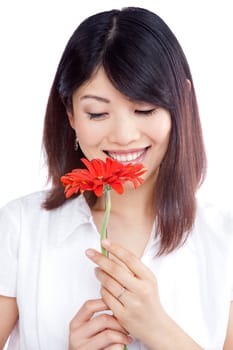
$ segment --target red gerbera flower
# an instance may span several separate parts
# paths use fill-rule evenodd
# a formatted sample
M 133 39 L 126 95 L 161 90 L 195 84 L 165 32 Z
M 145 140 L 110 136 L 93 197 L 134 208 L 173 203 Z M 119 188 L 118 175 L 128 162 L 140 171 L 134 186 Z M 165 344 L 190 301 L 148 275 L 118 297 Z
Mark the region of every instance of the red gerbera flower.
M 147 171 L 145 170 L 141 164 L 135 164 L 129 163 L 125 165 L 117 161 L 107 157 L 106 162 L 100 159 L 94 159 L 90 161 L 82 157 L 81 161 L 86 165 L 87 169 L 75 169 L 61 177 L 61 181 L 65 188 L 66 199 L 79 191 L 82 193 L 85 191 L 93 191 L 98 197 L 102 195 L 105 187 L 107 185 L 114 189 L 117 193 L 122 194 L 123 192 L 123 184 L 127 181 L 133 182 L 134 188 L 137 188 L 139 184 L 143 184 L 143 180 L 139 177 Z

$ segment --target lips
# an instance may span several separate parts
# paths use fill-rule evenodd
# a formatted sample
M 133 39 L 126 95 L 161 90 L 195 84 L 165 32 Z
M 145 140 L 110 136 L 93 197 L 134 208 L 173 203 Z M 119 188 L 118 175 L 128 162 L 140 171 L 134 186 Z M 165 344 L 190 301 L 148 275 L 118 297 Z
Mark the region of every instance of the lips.
M 106 154 L 113 159 L 118 161 L 122 163 L 125 162 L 137 162 L 141 161 L 142 157 L 143 159 L 146 151 L 147 151 L 148 147 L 144 147 L 146 148 L 134 150 L 116 151 L 105 151 Z

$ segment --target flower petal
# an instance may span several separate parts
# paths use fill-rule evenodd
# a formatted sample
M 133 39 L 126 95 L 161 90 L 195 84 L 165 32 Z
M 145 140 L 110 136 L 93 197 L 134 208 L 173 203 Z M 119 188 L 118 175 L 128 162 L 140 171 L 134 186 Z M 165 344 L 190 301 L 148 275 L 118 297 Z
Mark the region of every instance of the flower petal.
M 112 187 L 113 191 L 114 189 L 118 194 L 122 194 L 124 189 L 123 190 L 123 186 L 121 182 L 114 182 L 113 184 L 112 182 L 110 186 Z
M 98 186 L 93 190 L 97 197 L 98 197 L 102 196 L 104 187 L 103 184 Z
M 84 158 L 81 159 L 87 169 L 75 169 L 61 177 L 61 181 L 65 188 L 65 194 L 67 198 L 68 198 L 79 191 L 82 193 L 85 191 L 93 191 L 98 197 L 103 194 L 104 186 L 108 185 L 114 189 L 117 193 L 122 194 L 123 192 L 123 184 L 128 181 L 132 182 L 135 188 L 136 188 L 143 183 L 143 179 L 140 178 L 146 171 L 142 164 L 137 164 L 129 163 L 125 165 L 109 157 L 107 157 L 105 161 L 98 159 L 94 159 L 90 161 Z

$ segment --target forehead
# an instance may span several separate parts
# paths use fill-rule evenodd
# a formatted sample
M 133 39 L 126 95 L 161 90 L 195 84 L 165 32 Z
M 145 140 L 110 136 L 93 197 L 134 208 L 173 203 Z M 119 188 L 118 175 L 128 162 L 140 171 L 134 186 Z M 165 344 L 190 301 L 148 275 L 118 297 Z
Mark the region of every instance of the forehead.
M 75 91 L 74 96 L 80 100 L 84 100 L 88 98 L 89 97 L 93 96 L 97 97 L 94 99 L 99 100 L 105 102 L 109 102 L 113 99 L 118 99 L 120 98 L 125 100 L 129 102 L 130 100 L 127 96 L 123 95 L 120 91 L 116 89 L 107 76 L 103 68 L 100 68 L 93 74 L 89 80 L 84 83 Z
M 101 67 L 93 73 L 90 79 L 86 81 L 74 92 L 73 97 L 73 101 L 77 101 L 80 102 L 85 103 L 85 101 L 91 102 L 97 102 L 95 101 L 109 103 L 114 102 L 118 103 L 142 106 L 146 105 L 158 105 L 150 101 L 136 99 L 128 96 L 124 94 L 114 86 L 110 80 L 102 67 Z

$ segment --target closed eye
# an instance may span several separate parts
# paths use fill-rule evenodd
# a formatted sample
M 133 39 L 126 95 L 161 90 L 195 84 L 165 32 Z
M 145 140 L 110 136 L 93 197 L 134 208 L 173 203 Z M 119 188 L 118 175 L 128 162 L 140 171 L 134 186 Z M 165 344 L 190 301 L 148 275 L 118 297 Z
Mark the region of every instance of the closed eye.
M 92 119 L 102 119 L 106 117 L 107 115 L 107 113 L 87 113 L 89 118 Z
M 154 108 L 153 109 L 145 110 L 135 110 L 135 113 L 143 115 L 151 115 L 158 109 Z

